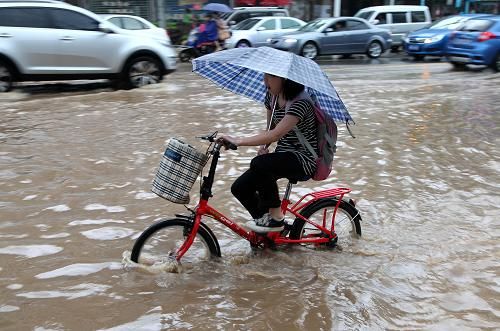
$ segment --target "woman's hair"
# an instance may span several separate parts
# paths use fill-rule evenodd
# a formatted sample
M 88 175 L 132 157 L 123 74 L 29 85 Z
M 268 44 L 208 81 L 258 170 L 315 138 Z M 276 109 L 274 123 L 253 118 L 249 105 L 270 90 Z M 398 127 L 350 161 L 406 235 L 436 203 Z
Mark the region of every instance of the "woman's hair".
M 283 95 L 286 101 L 287 100 L 292 100 L 301 93 L 304 89 L 304 85 L 298 83 L 294 81 L 287 79 L 285 79 L 283 83 Z

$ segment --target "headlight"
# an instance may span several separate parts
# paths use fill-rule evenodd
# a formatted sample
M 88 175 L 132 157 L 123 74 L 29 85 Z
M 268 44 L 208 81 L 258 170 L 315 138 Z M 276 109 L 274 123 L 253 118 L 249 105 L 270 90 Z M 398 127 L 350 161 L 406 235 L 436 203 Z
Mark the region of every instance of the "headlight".
M 439 41 L 443 39 L 444 37 L 444 35 L 438 35 L 430 38 L 426 38 L 424 41 L 425 44 L 438 42 Z
M 287 38 L 283 41 L 286 43 L 296 43 L 297 41 L 297 39 L 289 38 Z

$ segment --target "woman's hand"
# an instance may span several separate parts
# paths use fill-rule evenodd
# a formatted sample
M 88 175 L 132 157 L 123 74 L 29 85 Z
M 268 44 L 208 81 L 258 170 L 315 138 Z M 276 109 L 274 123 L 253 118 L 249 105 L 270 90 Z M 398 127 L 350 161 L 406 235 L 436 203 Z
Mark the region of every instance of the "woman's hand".
M 263 155 L 269 153 L 269 151 L 268 147 L 264 146 L 266 145 L 261 145 L 259 148 L 259 149 L 257 154 L 259 155 Z
M 232 137 L 228 135 L 222 134 L 216 140 L 223 144 L 226 149 L 235 149 L 238 147 L 239 143 L 239 139 Z

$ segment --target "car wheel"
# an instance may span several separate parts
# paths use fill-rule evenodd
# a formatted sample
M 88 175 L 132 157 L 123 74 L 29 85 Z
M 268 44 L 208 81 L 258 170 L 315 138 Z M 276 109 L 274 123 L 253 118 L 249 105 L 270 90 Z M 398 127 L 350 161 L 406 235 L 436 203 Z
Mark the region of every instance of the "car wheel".
M 0 92 L 8 92 L 12 87 L 14 78 L 14 74 L 13 70 L 10 65 L 7 64 L 1 61 L 0 62 Z
M 123 71 L 123 78 L 126 88 L 134 88 L 141 87 L 146 85 L 158 83 L 162 80 L 163 76 L 160 64 L 158 60 L 152 57 L 146 56 L 141 56 L 130 60 L 125 67 Z
M 192 52 L 188 49 L 181 51 L 178 56 L 180 61 L 185 63 L 190 61 L 192 57 L 191 53 Z
M 456 70 L 465 70 L 466 68 L 466 64 L 459 62 L 449 62 L 454 66 L 452 67 Z
M 380 42 L 376 41 L 372 41 L 368 46 L 367 52 L 367 56 L 371 58 L 379 58 L 383 51 L 383 48 Z
M 251 47 L 251 46 L 250 42 L 249 42 L 245 40 L 243 40 L 239 41 L 236 45 L 236 48 L 246 48 Z
M 318 55 L 318 49 L 317 45 L 313 42 L 308 42 L 302 47 L 301 54 L 302 56 L 309 59 L 314 60 Z
M 496 57 L 491 66 L 492 69 L 496 72 L 500 72 L 500 52 L 499 52 Z
M 414 60 L 416 61 L 420 61 L 424 59 L 425 57 L 425 55 L 413 55 Z

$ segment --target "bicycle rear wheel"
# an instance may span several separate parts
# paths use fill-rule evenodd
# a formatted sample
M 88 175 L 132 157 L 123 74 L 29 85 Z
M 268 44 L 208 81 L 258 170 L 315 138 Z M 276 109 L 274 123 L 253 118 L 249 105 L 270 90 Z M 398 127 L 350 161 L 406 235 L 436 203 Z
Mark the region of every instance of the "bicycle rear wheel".
M 159 221 L 148 228 L 139 236 L 134 245 L 132 250 L 131 259 L 133 262 L 151 265 L 176 261 L 177 259 L 176 253 L 185 241 L 192 229 L 193 223 L 190 219 L 177 218 L 173 219 Z M 205 224 L 201 223 L 199 229 L 192 245 L 182 258 L 182 263 L 195 263 L 208 260 L 215 256 L 220 256 L 220 248 L 216 238 L 209 228 Z
M 361 237 L 361 217 L 357 209 L 351 204 L 345 200 L 341 200 L 334 220 L 334 228 L 338 238 L 333 243 L 338 245 L 343 248 L 350 245 L 353 239 Z M 338 198 L 326 198 L 317 201 L 306 207 L 300 214 L 315 223 L 323 225 L 323 220 L 326 219 L 325 228 L 331 229 L 332 220 L 335 208 L 338 202 Z M 290 236 L 291 239 L 301 239 L 307 237 L 314 237 L 321 236 L 322 232 L 317 228 L 306 222 L 298 218 L 294 221 Z

